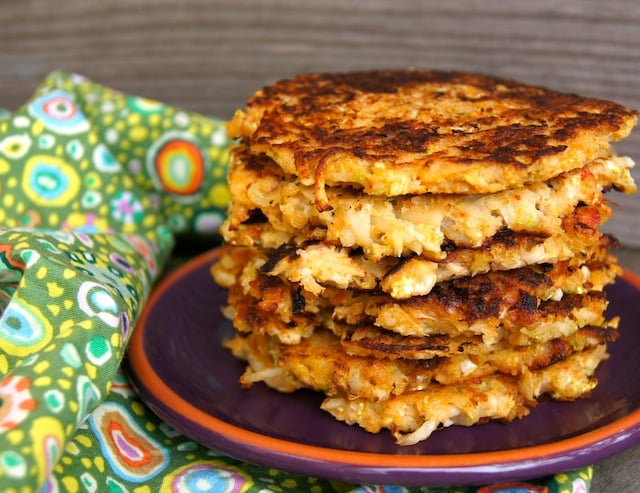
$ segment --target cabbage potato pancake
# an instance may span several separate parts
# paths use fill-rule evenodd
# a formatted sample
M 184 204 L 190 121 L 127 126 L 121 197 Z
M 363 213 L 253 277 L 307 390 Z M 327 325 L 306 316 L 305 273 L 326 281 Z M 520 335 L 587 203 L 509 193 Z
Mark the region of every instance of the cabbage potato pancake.
M 589 396 L 597 383 L 594 373 L 599 364 L 608 357 L 604 344 L 572 355 L 564 361 L 540 370 L 526 371 L 520 377 L 496 373 L 483 378 L 474 379 L 451 385 L 432 385 L 423 390 L 409 392 L 383 400 L 374 400 L 363 398 L 350 398 L 346 396 L 327 396 L 321 407 L 336 418 L 349 424 L 357 424 L 373 434 L 384 428 L 389 429 L 399 445 L 411 445 L 428 438 L 434 430 L 456 424 L 470 426 L 490 420 L 500 420 L 508 422 L 526 415 L 539 399 L 547 395 L 556 400 L 571 401 Z
M 303 387 L 321 391 L 331 396 L 342 394 L 350 398 L 359 397 L 374 400 L 385 400 L 394 395 L 425 389 L 432 383 L 452 385 L 498 373 L 516 376 L 529 371 L 539 370 L 565 360 L 573 354 L 617 339 L 617 330 L 609 328 L 586 327 L 569 336 L 562 337 L 531 346 L 513 346 L 506 343 L 496 344 L 483 352 L 470 354 L 455 353 L 450 356 L 426 360 L 384 359 L 352 355 L 344 350 L 338 337 L 326 330 L 318 330 L 300 343 L 294 345 L 284 344 L 275 337 L 254 332 L 247 335 L 239 335 L 225 342 L 237 358 L 250 362 L 240 382 L 247 386 L 261 381 L 272 387 L 284 392 L 291 392 Z
M 553 265 L 543 264 L 549 271 L 527 267 L 504 272 L 493 272 L 472 278 L 463 278 L 437 284 L 428 295 L 414 297 L 404 300 L 395 300 L 383 295 L 371 295 L 366 292 L 331 290 L 325 294 L 329 306 L 333 307 L 332 318 L 351 324 L 370 322 L 377 326 L 406 335 L 416 335 L 469 333 L 480 334 L 490 340 L 505 330 L 513 330 L 536 323 L 530 313 L 538 314 L 545 309 L 544 303 L 554 302 L 572 304 L 567 298 L 579 298 L 586 293 L 598 293 L 607 285 L 612 283 L 621 270 L 615 260 L 570 266 L 567 261 Z M 596 306 L 601 303 L 591 299 Z
M 368 259 L 357 250 L 338 247 L 321 242 L 311 242 L 300 245 L 286 243 L 272 248 L 264 248 L 249 242 L 256 261 L 261 264 L 263 272 L 300 284 L 305 290 L 320 295 L 328 286 L 343 289 L 381 289 L 398 300 L 428 294 L 437 283 L 452 279 L 480 274 L 493 270 L 502 271 L 537 264 L 558 262 L 595 249 L 616 247 L 617 242 L 615 238 L 602 234 L 597 227 L 609 218 L 611 211 L 608 206 L 601 204 L 597 206 L 579 206 L 563 220 L 563 233 L 556 235 L 535 235 L 502 231 L 478 248 L 456 248 L 448 249 L 446 258 L 437 262 L 418 256 L 400 257 L 385 257 L 376 262 Z M 262 231 L 257 237 L 263 239 L 269 234 Z
M 560 339 L 534 348 L 508 349 L 476 358 L 456 357 L 429 362 L 389 361 L 354 357 L 344 354 L 327 333 L 317 334 L 300 345 L 280 346 L 271 338 L 253 334 L 248 337 L 237 337 L 225 343 L 237 358 L 250 362 L 240 382 L 248 387 L 260 381 L 281 392 L 292 392 L 302 387 L 321 391 L 327 395 L 321 407 L 340 420 L 361 426 L 374 434 L 387 427 L 400 445 L 409 445 L 425 439 L 437 428 L 454 424 L 469 426 L 491 419 L 511 420 L 526 415 L 542 396 L 549 395 L 558 400 L 573 400 L 588 395 L 597 383 L 594 373 L 599 363 L 608 357 L 606 350 L 607 331 L 585 329 L 571 338 Z
M 499 78 L 463 73 L 406 69 L 327 74 L 304 74 L 261 89 L 248 101 L 244 111 L 238 110 L 228 126 L 229 135 L 242 141 L 252 154 L 266 154 L 288 173 L 296 176 L 301 183 L 314 188 L 314 204 L 320 210 L 330 210 L 331 206 L 324 191 L 325 186 L 349 185 L 369 194 L 391 196 L 431 193 L 471 194 L 496 192 L 546 180 L 610 153 L 610 143 L 628 135 L 636 122 L 638 113 L 613 102 L 567 94 Z
M 285 344 L 298 344 L 316 330 L 328 328 L 341 338 L 343 344 L 351 354 L 355 354 L 385 358 L 427 359 L 459 352 L 481 351 L 485 347 L 503 340 L 515 345 L 526 345 L 572 334 L 580 328 L 589 325 L 603 326 L 608 324 L 603 315 L 608 304 L 603 292 L 596 291 L 580 295 L 567 295 L 558 301 L 549 300 L 536 305 L 517 304 L 500 317 L 482 319 L 473 327 L 462 324 L 442 324 L 430 327 L 426 324 L 420 326 L 394 327 L 392 331 L 369 323 L 349 324 L 332 318 L 331 310 L 321 310 L 317 313 L 303 312 L 294 313 L 289 317 L 282 317 L 273 305 L 274 297 L 258 301 L 245 293 L 235 284 L 230 290 L 228 312 L 238 333 L 256 332 L 275 336 Z
M 579 303 L 587 299 L 575 295 L 589 291 L 599 293 L 605 285 L 612 283 L 621 270 L 613 256 L 604 248 L 589 257 L 576 257 L 566 261 L 480 275 L 475 278 L 463 278 L 437 284 L 429 295 L 402 300 L 394 300 L 384 293 L 330 288 L 319 296 L 304 291 L 297 285 L 263 274 L 260 270 L 260 262 L 245 258 L 241 248 L 224 256 L 215 269 L 219 277 L 227 275 L 233 279 L 228 302 L 243 314 L 236 327 L 243 332 L 248 332 L 247 321 L 271 334 L 278 334 L 288 340 L 295 334 L 296 339 L 310 333 L 313 326 L 329 319 L 351 325 L 370 324 L 402 334 L 418 336 L 438 334 L 457 335 L 481 335 L 488 342 L 512 333 L 509 337 L 521 338 L 518 327 L 525 324 L 533 335 L 541 329 L 532 330 L 538 324 L 548 324 L 552 315 L 557 331 L 561 327 L 573 327 L 575 319 L 567 320 L 562 326 L 559 321 L 561 312 L 565 317 L 572 311 L 584 315 L 587 311 Z M 601 313 L 607 305 L 604 299 L 595 300 L 592 296 L 589 300 L 592 315 Z M 553 304 L 542 309 L 541 304 L 549 301 L 561 302 L 564 312 Z
M 606 298 L 597 292 L 578 296 L 567 296 L 557 302 L 553 301 L 542 303 L 536 312 L 529 312 L 529 325 L 518 325 L 513 323 L 513 319 L 506 319 L 497 327 L 479 334 L 466 332 L 450 333 L 436 333 L 424 335 L 405 335 L 369 324 L 351 325 L 330 320 L 325 321 L 323 325 L 340 337 L 343 346 L 349 354 L 379 358 L 430 359 L 436 357 L 444 357 L 457 353 L 473 354 L 485 351 L 495 344 L 504 342 L 517 346 L 533 345 L 573 334 L 581 328 L 588 326 L 608 327 L 617 325 L 617 319 L 607 321 L 604 315 L 607 304 Z M 525 315 L 519 310 L 512 310 L 516 313 L 513 318 Z
M 399 256 L 415 254 L 434 260 L 442 260 L 446 255 L 442 245 L 471 248 L 478 247 L 499 231 L 506 230 L 536 234 L 554 235 L 562 231 L 562 220 L 579 205 L 594 205 L 603 202 L 603 192 L 613 188 L 631 194 L 636 188 L 629 171 L 634 163 L 628 158 L 613 157 L 597 159 L 583 167 L 562 174 L 546 182 L 539 182 L 493 194 L 461 195 L 432 194 L 394 197 L 364 195 L 355 190 L 330 188 L 326 191 L 332 207 L 330 211 L 320 212 L 312 205 L 313 190 L 291 180 L 268 158 L 261 156 L 255 157 L 236 152 L 230 171 L 230 191 L 233 199 L 225 232 L 229 242 L 236 242 L 235 231 L 246 221 L 252 221 L 258 213 L 276 230 L 292 234 L 300 238 L 320 239 L 336 246 L 362 248 L 367 259 L 378 260 L 385 256 Z
M 396 298 L 405 298 L 428 293 L 435 283 L 458 277 L 474 275 L 491 270 L 506 270 L 536 263 L 546 263 L 566 259 L 590 247 L 591 243 L 600 241 L 604 234 L 597 228 L 611 217 L 611 208 L 605 203 L 592 206 L 580 205 L 562 219 L 562 232 L 554 235 L 524 233 L 507 230 L 501 230 L 477 248 L 443 247 L 446 254 L 442 260 L 437 261 L 418 255 L 408 255 L 400 257 L 384 257 L 375 261 L 365 256 L 360 248 L 346 248 L 328 244 L 320 240 L 296 238 L 295 233 L 286 233 L 274 230 L 269 223 L 254 223 L 242 226 L 235 236 L 235 245 L 254 247 L 270 256 L 269 273 L 281 276 L 293 282 L 300 282 L 308 291 L 321 292 L 325 286 L 348 288 L 373 289 L 380 279 L 382 289 Z

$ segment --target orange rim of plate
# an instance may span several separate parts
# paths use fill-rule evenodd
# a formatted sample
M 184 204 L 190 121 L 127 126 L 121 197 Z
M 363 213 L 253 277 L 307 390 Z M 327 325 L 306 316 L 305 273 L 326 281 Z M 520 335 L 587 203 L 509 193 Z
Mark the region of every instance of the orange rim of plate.
M 175 281 L 186 276 L 206 264 L 210 264 L 220 256 L 222 246 L 205 253 L 189 261 L 162 280 L 152 293 L 142 313 L 129 345 L 129 363 L 134 372 L 147 388 L 153 391 L 156 398 L 174 410 L 179 409 L 182 416 L 199 425 L 234 441 L 270 452 L 320 461 L 374 468 L 392 468 L 405 469 L 414 468 L 463 469 L 472 467 L 529 461 L 537 458 L 558 456 L 582 449 L 624 433 L 634 425 L 640 424 L 640 409 L 597 429 L 569 438 L 550 443 L 514 449 L 466 454 L 438 455 L 407 455 L 351 451 L 303 444 L 256 433 L 234 425 L 208 414 L 187 401 L 172 390 L 155 372 L 146 355 L 143 344 L 146 320 L 157 299 L 172 286 Z M 640 291 L 640 276 L 625 270 L 622 277 Z

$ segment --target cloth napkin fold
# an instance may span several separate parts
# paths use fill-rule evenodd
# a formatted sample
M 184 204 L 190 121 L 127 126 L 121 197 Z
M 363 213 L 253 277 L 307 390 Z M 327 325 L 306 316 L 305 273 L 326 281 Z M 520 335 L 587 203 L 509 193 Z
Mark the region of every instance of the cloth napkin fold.
M 189 234 L 212 239 L 223 220 L 229 196 L 225 181 L 230 142 L 222 121 L 108 88 L 75 74 L 55 71 L 45 79 L 30 101 L 13 113 L 0 114 L 0 492 L 51 492 L 253 492 L 285 491 L 316 492 L 475 492 L 479 489 L 463 486 L 455 488 L 354 485 L 291 474 L 238 461 L 190 440 L 154 415 L 136 395 L 120 367 L 126 345 L 148 294 L 168 263 L 176 241 Z M 573 493 L 588 492 L 593 468 L 587 468 L 517 485 L 492 485 L 481 491 L 542 491 Z

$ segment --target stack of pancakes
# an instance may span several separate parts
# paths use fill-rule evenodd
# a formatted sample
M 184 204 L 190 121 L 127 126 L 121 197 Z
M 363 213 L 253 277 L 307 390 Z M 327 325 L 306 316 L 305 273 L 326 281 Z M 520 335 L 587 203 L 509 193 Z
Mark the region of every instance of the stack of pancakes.
M 326 394 L 322 407 L 338 419 L 376 433 L 386 427 L 402 445 L 423 441 L 436 429 L 454 424 L 470 425 L 492 419 L 509 421 L 525 415 L 543 397 L 569 401 L 588 395 L 596 384 L 595 369 L 607 356 L 607 344 L 617 338 L 617 318 L 606 319 L 607 300 L 603 288 L 622 272 L 610 250 L 617 241 L 599 229 L 613 212 L 602 195 L 610 189 L 634 193 L 630 158 L 617 156 L 610 144 L 630 134 L 638 114 L 612 102 L 581 97 L 480 75 L 410 69 L 332 74 L 306 74 L 260 89 L 228 125 L 229 134 L 239 142 L 232 154 L 229 176 L 231 204 L 222 232 L 228 246 L 212 270 L 216 282 L 229 289 L 227 315 L 232 319 L 237 335 L 226 343 L 235 356 L 249 362 L 240 382 L 248 387 L 259 380 L 284 393 L 307 387 Z

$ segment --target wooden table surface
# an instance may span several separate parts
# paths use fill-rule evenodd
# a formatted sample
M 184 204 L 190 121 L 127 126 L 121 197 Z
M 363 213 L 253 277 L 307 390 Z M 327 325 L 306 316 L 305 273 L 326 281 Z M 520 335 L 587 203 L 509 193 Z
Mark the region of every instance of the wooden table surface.
M 196 0 L 103 0 L 99 1 L 3 0 L 0 4 L 0 106 L 13 111 L 27 100 L 48 71 L 59 69 L 80 73 L 111 87 L 219 118 L 228 118 L 259 86 L 302 72 L 415 66 L 473 71 L 515 78 L 534 84 L 610 99 L 640 110 L 640 3 L 636 0 L 525 0 L 371 1 L 342 0 L 307 1 L 295 0 L 244 1 Z M 624 247 L 620 255 L 624 265 L 640 273 L 640 200 L 640 196 L 610 195 L 618 205 L 614 217 L 604 228 L 618 235 Z M 633 491 L 640 480 L 640 449 L 635 449 L 598 465 L 593 491 Z M 618 151 L 640 160 L 640 130 L 618 145 Z M 640 166 L 633 174 L 640 183 Z

